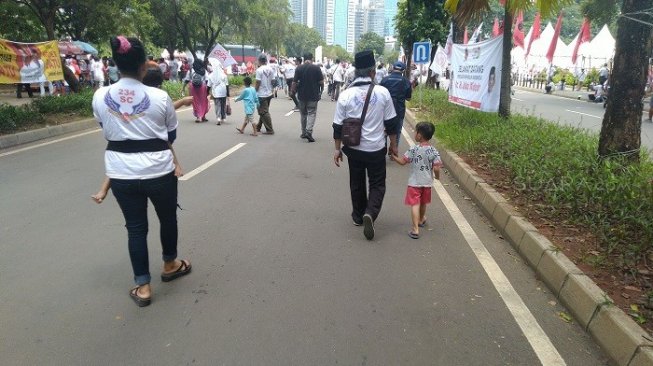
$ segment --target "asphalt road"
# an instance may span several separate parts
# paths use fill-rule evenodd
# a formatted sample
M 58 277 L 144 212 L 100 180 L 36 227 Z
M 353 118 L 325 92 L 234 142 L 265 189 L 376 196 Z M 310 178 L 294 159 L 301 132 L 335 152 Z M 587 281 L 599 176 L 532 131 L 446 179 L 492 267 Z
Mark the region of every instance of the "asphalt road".
M 180 184 L 180 257 L 192 260 L 193 273 L 172 283 L 162 283 L 157 275 L 160 270 L 157 219 L 150 209 L 150 257 L 154 295 L 152 306 L 138 309 L 127 295 L 132 283 L 123 218 L 112 194 L 99 206 L 89 199 L 102 182 L 104 140 L 98 131 L 26 150 L 0 151 L 0 322 L 0 365 L 498 365 L 607 365 L 605 356 L 577 324 L 565 322 L 558 314 L 565 311 L 508 243 L 491 228 L 473 204 L 445 173 L 442 181 L 446 194 L 435 194 L 428 210 L 429 225 L 418 241 L 408 238 L 410 218 L 403 200 L 409 169 L 389 162 L 387 193 L 374 241 L 365 241 L 361 228 L 351 225 L 347 167 L 333 166 L 331 128 L 334 104 L 325 100 L 319 104 L 315 144 L 299 139 L 299 115 L 284 116 L 292 104 L 284 98 L 273 99 L 271 109 L 276 135 L 253 137 L 235 133 L 242 117 L 242 104 L 234 104 L 234 115 L 222 127 L 211 123 L 195 124 L 189 110 L 180 111 L 179 140 L 174 144 L 187 174 L 219 156 L 223 158 Z M 484 270 L 458 227 L 468 222 L 526 307 L 503 299 L 492 284 L 500 273 Z M 465 217 L 454 220 L 443 204 L 449 195 Z M 518 325 L 512 313 L 533 315 L 533 323 Z M 544 355 L 542 345 L 552 346 Z
M 513 111 L 518 113 L 537 116 L 551 121 L 591 131 L 598 134 L 600 131 L 605 110 L 602 103 L 593 103 L 587 101 L 587 92 L 577 92 L 581 99 L 579 100 L 553 95 L 548 95 L 541 92 L 533 92 L 520 89 L 516 89 L 513 97 L 511 106 Z M 653 123 L 642 121 L 641 144 L 653 153 Z M 645 110 L 643 118 L 647 118 L 648 114 Z

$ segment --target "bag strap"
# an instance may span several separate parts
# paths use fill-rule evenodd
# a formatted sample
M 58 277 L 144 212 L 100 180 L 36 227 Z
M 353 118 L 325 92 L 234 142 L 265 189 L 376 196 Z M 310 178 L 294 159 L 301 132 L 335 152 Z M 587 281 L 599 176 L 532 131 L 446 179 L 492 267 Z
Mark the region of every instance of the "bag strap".
M 361 117 L 361 125 L 364 124 L 365 119 L 368 108 L 369 102 L 370 101 L 374 86 L 374 83 L 373 83 L 369 86 L 366 99 L 364 103 L 364 105 Z

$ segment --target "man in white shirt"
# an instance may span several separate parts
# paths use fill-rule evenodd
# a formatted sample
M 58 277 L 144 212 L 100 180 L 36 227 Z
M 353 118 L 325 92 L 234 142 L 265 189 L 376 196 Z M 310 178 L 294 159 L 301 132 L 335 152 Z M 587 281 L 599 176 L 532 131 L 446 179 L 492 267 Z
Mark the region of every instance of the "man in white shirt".
M 222 121 L 226 121 L 227 99 L 229 96 L 229 89 L 228 78 L 221 67 L 219 66 L 214 68 L 214 71 L 208 75 L 207 81 L 207 85 L 210 89 L 211 95 L 214 101 L 217 121 L 216 125 L 221 125 Z
M 339 59 L 335 61 L 337 62 L 330 68 L 333 69 L 332 75 L 333 83 L 332 101 L 337 101 L 339 97 L 340 93 L 340 89 L 342 84 L 344 80 L 344 75 L 345 69 Z
M 374 222 L 379 215 L 385 193 L 386 167 L 386 130 L 389 135 L 391 153 L 397 155 L 397 117 L 389 90 L 381 86 L 375 86 L 373 82 L 375 74 L 373 51 L 361 51 L 355 55 L 355 78 L 350 87 L 342 92 L 337 102 L 333 125 L 335 145 L 334 162 L 338 168 L 342 159 L 342 153 L 347 154 L 350 178 L 350 188 L 352 204 L 352 217 L 354 225 L 359 226 L 364 225 L 364 235 L 370 241 L 374 236 Z M 343 120 L 350 118 L 361 118 L 369 88 L 373 88 L 371 94 L 367 111 L 361 130 L 360 144 L 356 146 L 346 146 L 341 150 Z M 366 174 L 369 182 L 369 196 L 366 187 Z
M 260 104 L 258 108 L 259 118 L 257 126 L 257 131 L 259 131 L 264 124 L 266 131 L 262 133 L 271 135 L 274 134 L 271 117 L 269 111 L 269 107 L 273 94 L 272 80 L 275 76 L 275 72 L 267 63 L 267 58 L 265 54 L 261 54 L 258 58 L 259 66 L 256 71 L 256 80 L 255 87 Z
M 294 110 L 299 110 L 299 104 L 296 95 L 291 93 L 291 89 L 293 80 L 295 73 L 296 67 L 292 61 L 285 59 L 281 71 L 283 74 L 287 87 L 287 92 L 289 96 L 293 101 L 295 106 Z

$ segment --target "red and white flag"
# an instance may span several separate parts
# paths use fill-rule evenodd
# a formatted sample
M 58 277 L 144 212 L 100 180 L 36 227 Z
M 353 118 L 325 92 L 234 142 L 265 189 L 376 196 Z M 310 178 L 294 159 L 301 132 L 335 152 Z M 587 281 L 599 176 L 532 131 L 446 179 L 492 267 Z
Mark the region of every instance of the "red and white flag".
M 554 34 L 551 43 L 547 52 L 546 57 L 549 63 L 553 63 L 552 62 L 554 56 L 558 41 L 561 29 L 563 12 L 561 11 L 558 18 L 554 31 Z
M 540 24 L 540 15 L 541 14 L 537 13 L 533 22 L 531 36 L 529 40 L 525 55 L 525 59 L 529 55 L 532 43 L 536 40 L 540 38 L 541 33 Z
M 503 32 L 503 30 L 499 23 L 498 18 L 495 17 L 495 18 L 492 31 L 493 38 L 494 37 L 501 35 Z
M 576 62 L 580 45 L 584 43 L 589 42 L 590 38 L 590 20 L 586 17 L 582 23 L 572 55 L 572 64 L 576 64 Z
M 209 53 L 208 58 L 213 58 L 217 59 L 221 63 L 222 67 L 227 67 L 237 63 L 230 53 L 224 47 L 217 43 L 213 50 Z
M 464 32 L 464 36 L 463 43 L 466 44 L 468 43 L 468 34 L 467 27 L 465 27 Z
M 515 45 L 524 48 L 524 35 L 523 26 L 524 28 L 523 21 L 523 10 L 518 13 L 517 19 L 516 17 L 515 22 L 513 30 L 513 41 Z
M 444 52 L 449 59 L 451 56 L 453 44 L 453 23 L 450 23 L 450 30 L 447 38 L 445 47 Z

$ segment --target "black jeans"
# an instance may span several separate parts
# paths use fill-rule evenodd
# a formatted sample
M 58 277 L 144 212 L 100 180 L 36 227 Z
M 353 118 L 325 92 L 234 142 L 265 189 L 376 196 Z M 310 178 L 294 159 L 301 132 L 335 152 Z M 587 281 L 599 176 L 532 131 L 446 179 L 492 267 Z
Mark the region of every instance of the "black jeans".
M 27 92 L 29 97 L 32 98 L 33 96 L 33 94 L 31 88 L 31 84 L 27 83 L 23 83 L 25 84 L 16 84 L 17 88 L 16 90 L 17 98 L 22 98 L 22 91 L 24 88 Z
M 386 189 L 386 162 L 385 158 L 386 148 L 373 152 L 366 152 L 344 147 L 343 152 L 348 156 L 348 162 L 350 178 L 350 189 L 352 205 L 352 217 L 355 222 L 361 222 L 363 214 L 370 214 L 373 220 L 377 218 L 381 209 Z M 369 196 L 366 183 L 366 175 L 369 182 Z
M 177 259 L 177 245 L 178 235 L 176 211 L 177 207 L 177 178 L 172 172 L 161 177 L 151 179 L 135 180 L 111 179 L 111 188 L 124 216 L 128 233 L 128 247 L 136 284 L 140 286 L 149 283 L 151 279 L 149 268 L 149 259 L 147 245 L 148 223 L 147 211 L 148 207 L 148 198 L 153 204 L 160 222 L 160 238 L 163 251 L 163 260 L 167 262 Z

